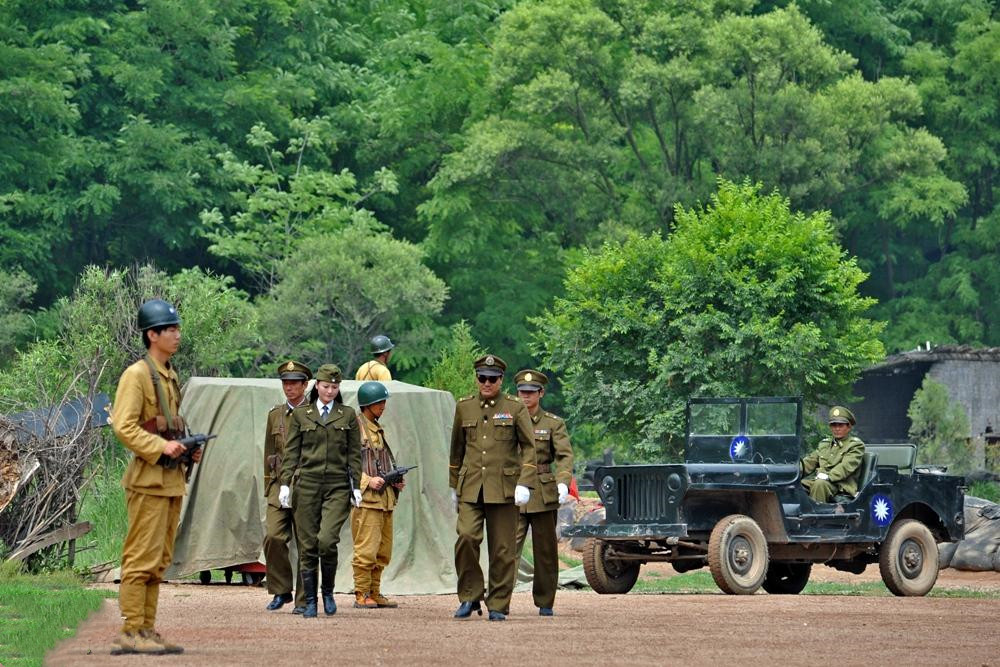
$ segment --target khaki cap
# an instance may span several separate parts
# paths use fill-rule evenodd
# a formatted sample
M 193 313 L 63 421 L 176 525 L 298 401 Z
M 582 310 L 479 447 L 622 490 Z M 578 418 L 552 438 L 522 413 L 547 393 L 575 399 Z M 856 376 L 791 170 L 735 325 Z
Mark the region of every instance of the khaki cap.
M 474 368 L 477 374 L 481 374 L 487 376 L 503 376 L 507 365 L 499 356 L 488 354 L 474 361 Z
M 336 364 L 324 364 L 319 367 L 316 373 L 315 377 L 317 381 L 321 381 L 339 383 L 342 381 L 342 371 Z
M 278 375 L 281 380 L 308 380 L 312 378 L 312 372 L 306 365 L 294 360 L 289 360 L 278 365 Z
M 525 369 L 520 371 L 515 375 L 514 380 L 517 389 L 527 391 L 538 391 L 544 388 L 548 382 L 547 376 L 539 371 L 532 369 Z
M 844 406 L 834 406 L 830 409 L 829 414 L 828 423 L 832 424 L 837 423 L 846 423 L 852 426 L 856 425 L 856 420 L 852 412 Z

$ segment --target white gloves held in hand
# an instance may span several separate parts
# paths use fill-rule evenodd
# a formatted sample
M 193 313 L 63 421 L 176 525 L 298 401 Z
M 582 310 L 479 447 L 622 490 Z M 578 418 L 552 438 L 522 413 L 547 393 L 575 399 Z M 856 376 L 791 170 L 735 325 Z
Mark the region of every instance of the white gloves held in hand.
M 559 504 L 566 503 L 570 497 L 568 488 L 566 484 L 562 483 L 557 483 L 558 495 L 558 500 Z
M 291 508 L 290 501 L 290 490 L 289 486 L 282 485 L 279 490 L 278 498 L 280 507 L 283 508 Z
M 829 475 L 823 472 L 817 472 L 816 477 L 817 479 L 822 480 L 829 480 Z
M 352 504 L 356 507 L 360 507 L 362 500 L 362 493 L 360 489 L 353 489 L 352 500 Z
M 453 507 L 456 512 L 458 511 L 458 498 L 457 493 L 455 489 L 450 489 L 451 499 Z
M 519 506 L 523 506 L 527 504 L 530 498 L 530 490 L 524 486 L 518 485 L 515 487 L 514 498 L 515 505 Z

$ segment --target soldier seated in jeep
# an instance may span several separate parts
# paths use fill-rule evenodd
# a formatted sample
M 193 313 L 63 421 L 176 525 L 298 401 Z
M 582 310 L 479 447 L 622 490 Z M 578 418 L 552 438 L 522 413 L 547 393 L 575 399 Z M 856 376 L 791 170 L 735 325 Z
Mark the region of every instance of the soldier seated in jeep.
M 858 438 L 850 435 L 851 428 L 856 424 L 855 416 L 845 407 L 835 406 L 830 410 L 828 422 L 833 437 L 823 439 L 815 450 L 801 459 L 802 484 L 814 501 L 828 503 L 840 499 L 848 503 L 857 495 L 859 488 L 859 474 L 865 451 L 865 444 Z

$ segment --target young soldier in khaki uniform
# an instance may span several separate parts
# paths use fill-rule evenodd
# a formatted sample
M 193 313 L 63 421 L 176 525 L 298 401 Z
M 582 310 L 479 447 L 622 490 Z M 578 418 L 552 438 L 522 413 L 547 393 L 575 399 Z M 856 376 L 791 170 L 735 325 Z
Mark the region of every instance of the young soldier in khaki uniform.
M 392 520 L 399 493 L 405 486 L 405 481 L 387 485 L 382 476 L 396 467 L 394 457 L 386 441 L 384 431 L 378 420 L 384 412 L 389 393 L 380 382 L 366 382 L 358 389 L 358 404 L 361 409 L 362 463 L 361 482 L 362 500 L 360 506 L 352 510 L 351 523 L 354 546 L 353 567 L 355 586 L 355 608 L 396 608 L 398 604 L 382 595 L 380 587 L 381 577 L 391 558 L 393 536 Z
M 361 504 L 361 490 L 354 488 L 361 470 L 360 438 L 357 419 L 353 409 L 344 405 L 340 394 L 341 370 L 334 364 L 324 364 L 315 373 L 316 382 L 310 395 L 311 402 L 297 408 L 292 413 L 280 478 L 279 503 L 284 507 L 291 507 L 291 484 L 297 478 L 294 507 L 294 519 L 306 607 L 303 616 L 308 619 L 317 617 L 317 567 L 321 568 L 322 579 L 321 588 L 325 614 L 331 615 L 337 612 L 333 592 L 341 527 L 349 515 L 351 504 Z
M 392 376 L 387 366 L 394 345 L 386 335 L 376 335 L 371 340 L 373 359 L 367 362 L 358 368 L 355 379 L 359 381 L 372 381 L 387 382 L 392 380 Z
M 489 565 L 489 589 L 485 599 L 490 621 L 503 621 L 510 602 L 517 570 L 516 547 L 517 507 L 527 504 L 537 479 L 532 422 L 526 408 L 517 398 L 500 393 L 506 363 L 494 355 L 487 355 L 473 362 L 480 394 L 461 399 L 457 404 L 451 439 L 449 481 L 458 515 L 455 559 L 460 605 L 455 614 L 455 618 L 468 618 L 474 611 L 481 615 L 480 601 L 484 594 L 483 574 L 479 562 L 484 522 L 488 537 Z
M 308 367 L 296 361 L 290 360 L 279 365 L 278 370 L 286 400 L 272 409 L 268 414 L 265 435 L 264 458 L 265 465 L 264 490 L 267 502 L 266 515 L 266 534 L 263 545 L 266 567 L 267 589 L 274 597 L 267 606 L 267 610 L 277 610 L 292 600 L 292 568 L 289 556 L 289 546 L 294 537 L 294 517 L 291 509 L 281 507 L 279 499 L 279 479 L 291 414 L 294 409 L 307 402 L 305 391 L 312 374 Z M 295 605 L 292 612 L 302 613 L 306 606 L 300 571 L 295 589 Z
M 533 600 L 541 616 L 551 616 L 558 582 L 558 539 L 556 531 L 558 507 L 568 500 L 573 467 L 573 452 L 564 420 L 556 415 L 542 410 L 540 405 L 548 380 L 547 376 L 537 370 L 527 369 L 516 373 L 515 379 L 518 395 L 529 412 L 534 426 L 535 452 L 538 476 L 538 483 L 527 505 L 520 508 L 517 538 L 517 556 L 520 557 L 529 526 L 531 530 L 534 569 L 533 582 Z
M 865 444 L 858 438 L 850 435 L 850 431 L 856 422 L 854 415 L 846 407 L 835 406 L 830 410 L 828 421 L 833 437 L 823 439 L 815 450 L 801 460 L 802 484 L 809 492 L 810 497 L 817 502 L 829 503 L 838 494 L 854 496 L 858 493 L 858 478 L 865 451 Z
M 166 458 L 177 459 L 185 449 L 176 439 L 184 436 L 184 422 L 178 415 L 180 396 L 178 376 L 169 361 L 180 345 L 180 320 L 175 308 L 163 300 L 155 299 L 143 303 L 138 312 L 138 325 L 148 352 L 146 356 L 126 369 L 119 380 L 111 417 L 111 425 L 117 437 L 133 454 L 122 481 L 126 494 L 128 530 L 123 546 L 119 603 L 123 620 L 121 632 L 112 649 L 112 654 L 133 653 L 181 653 L 183 649 L 164 640 L 155 629 L 159 584 L 165 570 L 171 561 L 182 500 L 185 490 L 185 468 L 182 464 L 168 468 L 160 462 Z M 202 457 L 200 448 L 192 457 L 196 463 Z

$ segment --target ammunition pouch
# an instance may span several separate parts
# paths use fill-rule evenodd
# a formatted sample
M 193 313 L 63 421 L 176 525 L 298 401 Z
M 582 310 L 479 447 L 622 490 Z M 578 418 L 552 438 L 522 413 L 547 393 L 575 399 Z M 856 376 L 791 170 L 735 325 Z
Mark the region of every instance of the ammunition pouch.
M 282 465 L 282 457 L 278 454 L 273 454 L 266 457 L 266 464 L 272 478 L 276 478 L 279 476 Z
M 552 465 L 549 463 L 542 464 L 537 464 L 537 473 L 548 473 L 552 472 Z

